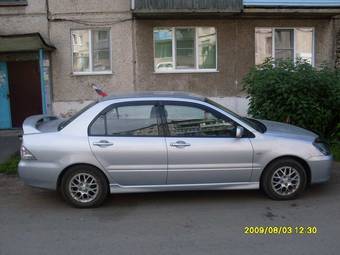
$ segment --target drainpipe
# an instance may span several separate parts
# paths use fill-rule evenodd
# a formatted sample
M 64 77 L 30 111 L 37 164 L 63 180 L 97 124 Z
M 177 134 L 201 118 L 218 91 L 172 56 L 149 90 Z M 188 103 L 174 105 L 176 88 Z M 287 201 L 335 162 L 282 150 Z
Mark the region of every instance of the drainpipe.
M 39 61 L 40 73 L 41 91 L 42 104 L 43 114 L 47 114 L 46 96 L 46 86 L 44 76 L 44 49 L 40 48 L 42 49 L 39 49 Z

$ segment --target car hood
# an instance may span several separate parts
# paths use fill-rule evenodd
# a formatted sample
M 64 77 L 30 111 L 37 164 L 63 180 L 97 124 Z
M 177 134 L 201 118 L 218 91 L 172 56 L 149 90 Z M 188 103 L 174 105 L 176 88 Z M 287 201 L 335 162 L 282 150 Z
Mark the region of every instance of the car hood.
M 271 135 L 284 137 L 295 138 L 299 138 L 311 140 L 316 140 L 314 139 L 318 137 L 318 135 L 312 132 L 302 128 L 292 125 L 289 124 L 272 121 L 264 120 L 258 120 L 266 126 L 267 130 L 266 134 Z

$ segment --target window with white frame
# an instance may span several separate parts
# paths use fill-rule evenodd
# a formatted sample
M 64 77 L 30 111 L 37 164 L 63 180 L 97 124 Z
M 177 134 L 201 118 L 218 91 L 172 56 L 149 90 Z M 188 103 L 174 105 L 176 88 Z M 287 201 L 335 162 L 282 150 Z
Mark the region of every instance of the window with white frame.
M 95 29 L 89 30 L 72 30 L 71 32 L 72 52 L 73 74 L 110 73 L 111 71 L 111 57 L 110 34 L 110 29 Z
M 290 59 L 294 61 L 294 62 L 298 59 L 306 60 L 310 64 L 314 65 L 314 28 L 255 28 L 255 61 L 256 65 L 261 64 L 268 58 L 279 59 Z
M 154 64 L 155 72 L 173 72 L 204 71 L 216 71 L 217 67 L 217 40 L 216 29 L 213 27 L 169 27 L 167 28 L 154 28 L 153 35 L 154 33 Z

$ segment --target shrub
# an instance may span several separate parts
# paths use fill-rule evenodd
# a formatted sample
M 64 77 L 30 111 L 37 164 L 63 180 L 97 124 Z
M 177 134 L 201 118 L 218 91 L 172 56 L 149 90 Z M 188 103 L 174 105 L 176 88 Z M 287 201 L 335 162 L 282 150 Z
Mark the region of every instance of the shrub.
M 340 72 L 324 65 L 317 69 L 304 61 L 298 60 L 295 64 L 291 61 L 274 61 L 269 59 L 263 64 L 252 68 L 250 72 L 246 75 L 243 81 L 244 88 L 248 93 L 250 101 L 248 113 L 256 118 L 273 120 L 277 121 L 290 123 L 313 131 L 319 134 L 324 138 L 329 139 L 337 133 L 337 126 L 340 121 Z
M 331 146 L 331 150 L 334 158 L 336 161 L 340 161 L 340 144 L 332 144 Z
M 340 123 L 338 123 L 338 124 L 334 131 L 331 135 L 331 140 L 335 142 L 336 143 L 340 144 Z

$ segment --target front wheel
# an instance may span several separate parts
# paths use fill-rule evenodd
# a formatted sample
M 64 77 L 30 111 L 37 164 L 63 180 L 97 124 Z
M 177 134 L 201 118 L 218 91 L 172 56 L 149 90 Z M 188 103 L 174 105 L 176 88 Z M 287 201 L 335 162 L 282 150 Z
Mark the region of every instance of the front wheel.
M 103 203 L 107 196 L 108 192 L 108 185 L 105 178 L 104 174 L 97 169 L 93 167 L 84 165 L 79 165 L 73 167 L 67 171 L 63 177 L 61 184 L 61 192 L 63 197 L 67 202 L 76 207 L 81 208 L 85 208 L 94 207 L 98 206 Z
M 271 198 L 277 200 L 287 200 L 294 199 L 304 191 L 306 187 L 307 181 L 307 176 L 304 167 L 300 163 L 293 159 L 281 159 L 272 163 L 266 168 L 261 181 L 261 184 L 265 193 Z

